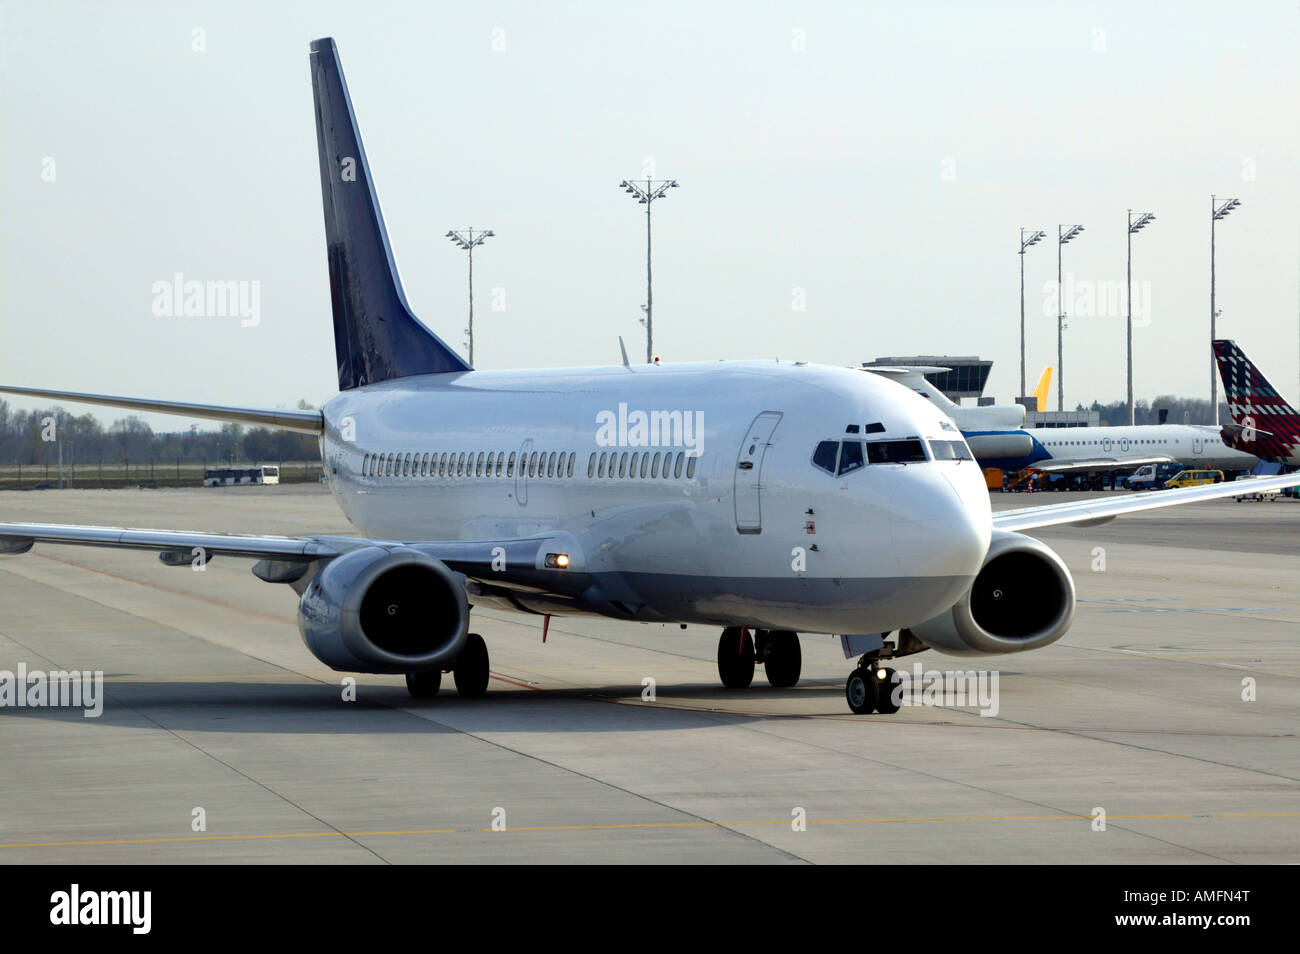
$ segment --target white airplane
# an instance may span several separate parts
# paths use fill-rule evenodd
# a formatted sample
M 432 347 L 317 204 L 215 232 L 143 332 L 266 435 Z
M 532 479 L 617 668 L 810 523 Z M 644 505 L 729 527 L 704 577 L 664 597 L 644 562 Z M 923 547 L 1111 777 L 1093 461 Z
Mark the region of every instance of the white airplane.
M 1024 408 L 1019 405 L 963 407 L 952 402 L 923 376 L 949 369 L 922 366 L 876 367 L 863 366 L 863 370 L 889 377 L 926 398 L 957 424 L 980 466 L 1016 471 L 1028 468 L 1047 474 L 1129 471 L 1148 464 L 1179 463 L 1192 467 L 1233 471 L 1251 469 L 1259 459 L 1227 442 L 1216 427 L 1192 425 L 1149 425 L 1023 429 Z M 1044 371 L 1034 392 L 1041 410 L 1050 386 L 1051 367 Z
M 29 523 L 0 523 L 0 552 L 21 554 L 42 543 L 156 550 L 164 564 L 186 567 L 218 557 L 252 558 L 254 575 L 299 593 L 298 624 L 304 643 L 317 658 L 338 671 L 403 674 L 413 696 L 434 696 L 448 670 L 462 696 L 483 696 L 489 679 L 488 649 L 470 629 L 471 607 L 489 605 L 537 615 L 584 613 L 646 623 L 721 626 L 717 667 L 726 687 L 748 687 L 759 661 L 773 686 L 793 686 L 802 668 L 798 633 L 841 634 L 846 653 L 861 656 L 845 687 L 853 712 L 895 711 L 889 690 L 897 676 L 880 662 L 929 647 L 956 654 L 1009 653 L 1046 646 L 1065 634 L 1074 617 L 1075 591 L 1069 571 L 1055 552 L 1020 531 L 1058 524 L 1097 524 L 1123 513 L 1232 495 L 1230 484 L 992 514 L 982 478 L 955 426 L 927 401 L 881 378 L 850 369 L 796 363 L 746 362 L 497 372 L 475 371 L 411 314 L 400 284 L 334 43 L 322 38 L 310 46 L 340 392 L 318 412 L 223 406 L 13 387 L 0 391 L 317 433 L 331 493 L 362 536 L 287 537 Z

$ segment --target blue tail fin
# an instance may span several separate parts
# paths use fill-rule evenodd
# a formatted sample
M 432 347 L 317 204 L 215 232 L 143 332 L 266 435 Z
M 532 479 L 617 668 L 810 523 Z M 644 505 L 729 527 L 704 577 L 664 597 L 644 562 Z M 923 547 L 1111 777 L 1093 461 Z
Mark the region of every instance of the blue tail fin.
M 401 285 L 334 41 L 327 37 L 311 43 L 311 63 L 339 383 L 340 391 L 409 375 L 472 370 L 469 365 L 411 313 Z

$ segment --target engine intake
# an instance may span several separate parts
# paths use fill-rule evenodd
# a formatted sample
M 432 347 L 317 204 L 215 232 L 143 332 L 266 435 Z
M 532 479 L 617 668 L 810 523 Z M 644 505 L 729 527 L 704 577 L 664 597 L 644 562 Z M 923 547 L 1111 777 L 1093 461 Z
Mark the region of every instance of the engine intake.
M 909 630 L 912 634 L 931 647 L 949 654 L 998 654 L 1036 649 L 1056 641 L 1071 627 L 1075 610 L 1076 596 L 1071 574 L 1059 556 L 1047 546 L 1028 536 L 995 530 L 985 562 L 971 586 L 950 610 Z
M 309 650 L 322 662 L 341 672 L 402 673 L 446 668 L 454 661 L 467 639 L 469 611 L 462 577 L 434 558 L 410 548 L 363 547 L 332 560 L 305 589 L 299 602 L 299 631 Z

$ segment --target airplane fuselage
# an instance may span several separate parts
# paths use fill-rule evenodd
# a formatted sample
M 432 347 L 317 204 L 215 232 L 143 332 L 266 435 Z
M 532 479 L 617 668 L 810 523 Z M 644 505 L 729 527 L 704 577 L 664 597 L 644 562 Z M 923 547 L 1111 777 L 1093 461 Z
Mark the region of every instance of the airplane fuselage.
M 1033 440 L 1033 452 L 1023 457 L 980 461 L 982 466 L 995 466 L 1010 470 L 1017 470 L 1037 463 L 1083 461 L 1101 458 L 1112 459 L 1122 466 L 1127 461 L 1143 461 L 1151 458 L 1166 457 L 1187 466 L 1233 471 L 1250 469 L 1258 461 L 1254 456 L 1227 445 L 1222 438 L 1217 427 L 1169 424 L 1070 428 L 1033 428 L 1021 432 Z
M 934 407 L 894 383 L 847 369 L 774 362 L 721 363 L 509 372 L 480 371 L 408 377 L 343 392 L 326 404 L 322 451 L 330 486 L 346 516 L 367 537 L 402 541 L 507 539 L 559 532 L 573 535 L 597 586 L 576 603 L 560 606 L 541 595 L 513 594 L 514 607 L 543 612 L 583 611 L 648 621 L 735 623 L 803 632 L 881 632 L 916 623 L 945 610 L 968 588 L 988 552 L 992 519 L 986 489 L 974 461 L 927 459 L 910 463 L 872 463 L 838 476 L 814 465 L 814 453 L 822 441 L 923 441 L 950 441 L 960 436 Z

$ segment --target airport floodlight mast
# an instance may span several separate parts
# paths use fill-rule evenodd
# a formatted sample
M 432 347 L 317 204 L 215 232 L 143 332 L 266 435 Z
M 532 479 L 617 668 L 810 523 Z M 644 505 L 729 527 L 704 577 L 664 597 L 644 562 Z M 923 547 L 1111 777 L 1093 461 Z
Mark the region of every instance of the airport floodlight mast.
M 1210 333 L 1211 343 L 1216 339 L 1216 319 L 1219 313 L 1215 305 L 1215 223 L 1224 218 L 1241 204 L 1237 198 L 1228 199 L 1219 205 L 1216 196 L 1212 195 L 1211 243 L 1210 308 Z M 1217 393 L 1218 375 L 1217 365 L 1211 345 L 1210 363 L 1211 367 L 1211 405 L 1212 423 L 1218 425 L 1220 421 Z
M 1043 230 L 1034 230 L 1026 239 L 1026 229 L 1022 227 L 1020 231 L 1020 248 L 1019 252 L 1020 260 L 1020 388 L 1018 395 L 1023 397 L 1026 393 L 1025 352 L 1026 348 L 1025 327 L 1025 302 L 1024 257 L 1026 249 L 1044 239 L 1046 234 Z
M 648 178 L 643 181 L 637 180 L 623 180 L 619 185 L 627 193 L 636 197 L 639 203 L 646 206 L 647 249 L 647 283 L 646 302 L 644 306 L 646 334 L 646 364 L 653 364 L 652 283 L 651 252 L 651 209 L 654 201 L 664 196 L 669 189 L 678 187 L 677 180 L 656 180 Z
M 1082 225 L 1058 225 L 1058 282 L 1057 286 L 1058 304 L 1058 364 L 1057 369 L 1058 411 L 1063 411 L 1063 385 L 1064 373 L 1063 364 L 1063 334 L 1065 315 L 1062 280 L 1062 253 L 1063 245 L 1069 242 L 1085 229 Z
M 484 244 L 487 238 L 494 237 L 494 232 L 490 230 L 475 230 L 471 227 L 463 231 L 448 231 L 445 236 L 460 248 L 468 252 L 469 268 L 468 276 L 469 292 L 469 314 L 468 325 L 465 331 L 467 335 L 468 361 L 472 368 L 474 362 L 474 343 L 473 322 L 474 318 L 473 301 L 473 253 L 474 247 Z
M 1133 368 L 1133 352 L 1131 284 L 1132 236 L 1156 219 L 1153 213 L 1135 213 L 1130 209 L 1128 213 L 1127 258 L 1127 286 L 1126 290 L 1127 312 L 1127 405 L 1129 426 L 1134 424 Z

